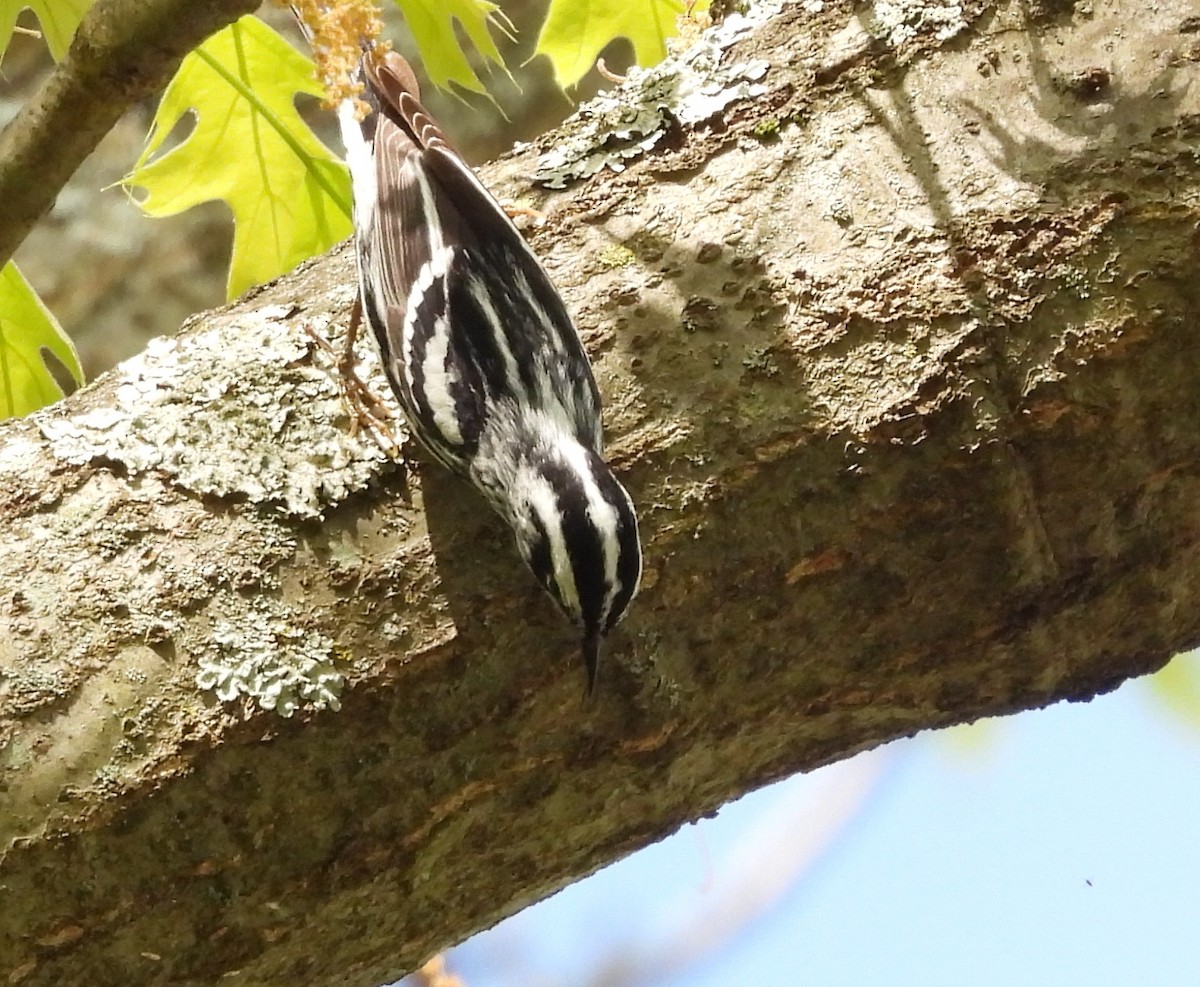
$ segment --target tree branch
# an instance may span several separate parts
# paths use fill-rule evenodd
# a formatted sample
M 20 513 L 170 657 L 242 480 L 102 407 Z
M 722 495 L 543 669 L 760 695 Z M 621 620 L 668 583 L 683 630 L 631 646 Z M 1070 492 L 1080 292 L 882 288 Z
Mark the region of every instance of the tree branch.
M 731 105 L 705 127 L 676 127 L 656 154 L 548 200 L 549 223 L 535 238 L 580 321 L 606 397 L 611 451 L 641 510 L 648 566 L 643 590 L 606 654 L 598 702 L 584 705 L 574 637 L 523 571 L 504 529 L 469 489 L 420 462 L 404 475 L 362 436 L 349 436 L 326 358 L 305 333 L 343 320 L 353 294 L 353 260 L 343 248 L 190 327 L 53 409 L 0 430 L 0 975 L 18 984 L 382 984 L 435 951 L 760 784 L 926 729 L 1098 694 L 1200 642 L 1200 390 L 1200 277 L 1195 246 L 1200 95 L 1183 0 L 1128 18 L 1110 7 L 1047 26 L 1027 23 L 1021 6 L 994 7 L 950 47 L 925 34 L 889 45 L 867 36 L 848 3 L 813 16 L 791 6 L 724 56 L 769 61 L 766 93 Z M 1094 64 L 1093 38 L 1112 44 L 1121 72 L 1101 99 L 1066 84 Z M 493 168 L 487 179 L 506 193 L 535 166 L 533 150 Z M 262 707 L 300 701 L 290 720 Z
M 96 0 L 82 21 L 63 61 L 57 65 L 41 89 L 0 133 L 0 265 L 9 259 L 28 233 L 53 204 L 60 189 L 130 105 L 158 90 L 178 67 L 184 56 L 209 36 L 259 6 L 259 0 Z

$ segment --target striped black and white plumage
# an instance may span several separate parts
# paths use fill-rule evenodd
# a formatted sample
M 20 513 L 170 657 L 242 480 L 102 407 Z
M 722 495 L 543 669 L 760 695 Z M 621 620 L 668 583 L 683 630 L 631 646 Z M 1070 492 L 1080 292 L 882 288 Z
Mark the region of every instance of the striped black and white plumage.
M 356 236 L 362 307 L 381 350 L 385 372 L 415 434 L 437 459 L 475 484 L 514 531 L 521 555 L 563 612 L 581 628 L 589 692 L 595 687 L 600 639 L 621 619 L 637 590 L 642 568 L 636 516 L 629 496 L 603 460 L 599 396 L 585 352 L 559 294 L 512 221 L 454 149 L 422 105 L 412 69 L 399 55 L 366 53 L 361 64 L 369 113 L 360 121 L 348 102 L 338 112 L 353 182 Z

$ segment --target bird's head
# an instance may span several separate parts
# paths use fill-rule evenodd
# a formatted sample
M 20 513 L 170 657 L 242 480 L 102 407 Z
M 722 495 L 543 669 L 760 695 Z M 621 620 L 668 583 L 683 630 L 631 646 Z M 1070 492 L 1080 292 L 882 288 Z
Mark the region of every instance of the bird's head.
M 599 454 L 581 444 L 573 442 L 554 445 L 533 456 L 520 470 L 515 488 L 513 526 L 520 553 L 538 580 L 563 612 L 583 633 L 582 654 L 587 671 L 589 695 L 595 688 L 601 640 L 622 618 L 638 589 L 642 564 L 637 521 L 631 499 Z

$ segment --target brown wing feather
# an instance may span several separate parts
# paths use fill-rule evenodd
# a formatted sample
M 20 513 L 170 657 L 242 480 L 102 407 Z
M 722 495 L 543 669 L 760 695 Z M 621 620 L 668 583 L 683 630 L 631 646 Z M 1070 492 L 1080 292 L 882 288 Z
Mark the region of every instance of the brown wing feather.
M 368 84 L 372 85 L 380 99 L 381 104 L 392 109 L 416 145 L 423 150 L 438 147 L 446 148 L 461 159 L 461 155 L 420 101 L 420 89 L 413 69 L 403 57 L 390 50 L 379 57 L 364 59 Z
M 409 288 L 431 257 L 430 244 L 426 235 L 429 223 L 426 200 L 419 180 L 420 159 L 425 149 L 421 116 L 427 117 L 417 99 L 419 88 L 414 72 L 405 60 L 393 51 L 379 56 L 367 55 L 362 58 L 365 78 L 379 107 L 375 117 L 374 139 L 378 197 L 373 249 L 381 254 L 376 269 L 380 277 L 381 301 L 391 326 L 403 326 Z M 388 347 L 398 359 L 401 353 L 397 340 L 391 340 Z
M 424 272 L 439 272 L 454 254 L 455 275 L 447 280 L 445 306 L 456 290 L 474 289 L 507 313 L 501 341 L 527 376 L 526 387 L 539 389 L 536 404 L 560 406 L 582 441 L 600 450 L 599 399 L 585 353 L 558 292 L 504 210 L 480 181 L 418 99 L 419 90 L 410 65 L 392 51 L 376 58 L 364 57 L 365 78 L 379 106 L 375 127 L 375 151 L 378 203 L 373 249 L 379 250 L 376 268 L 382 281 L 376 302 L 385 311 L 392 333 L 405 326 L 410 293 Z M 452 320 L 452 345 L 464 350 L 451 364 L 458 367 L 483 359 L 499 345 L 487 321 Z M 392 356 L 397 377 L 403 370 L 403 340 L 392 338 L 380 344 Z M 541 338 L 528 335 L 535 328 Z

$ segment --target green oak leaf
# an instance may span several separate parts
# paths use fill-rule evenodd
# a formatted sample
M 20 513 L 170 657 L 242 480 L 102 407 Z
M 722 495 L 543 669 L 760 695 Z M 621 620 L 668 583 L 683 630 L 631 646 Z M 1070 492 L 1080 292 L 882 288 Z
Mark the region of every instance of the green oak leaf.
M 1200 729 L 1200 650 L 1175 657 L 1156 674 L 1149 677 L 1148 682 L 1152 692 L 1168 710 L 1194 729 Z
M 493 24 L 507 33 L 509 29 L 497 4 L 483 0 L 395 0 L 418 47 L 427 74 L 434 85 L 445 89 L 452 82 L 470 91 L 484 94 L 485 88 L 471 66 L 455 32 L 454 21 L 458 22 L 477 51 L 489 61 L 503 67 L 503 60 L 489 30 Z
M 124 184 L 144 189 L 140 208 L 153 217 L 173 215 L 214 198 L 226 201 L 235 216 L 235 232 L 227 287 L 229 298 L 290 270 L 298 263 L 331 247 L 351 232 L 350 180 L 344 166 L 315 136 L 297 113 L 293 100 L 298 92 L 321 97 L 323 90 L 313 75 L 313 64 L 259 19 L 248 15 L 217 34 L 187 56 L 161 99 L 144 151 Z M 177 145 L 150 161 L 182 118 L 190 112 L 195 116 L 194 130 Z
M 14 264 L 10 261 L 0 269 L 0 419 L 25 415 L 61 398 L 64 393 L 47 367 L 41 351 L 49 350 L 80 385 L 83 381 L 83 372 L 76 350 L 53 316 Z
M 0 0 L 0 57 L 2 57 L 10 41 L 17 18 L 22 9 L 30 8 L 39 21 L 41 30 L 54 61 L 61 60 L 82 17 L 93 0 Z
M 563 88 L 575 85 L 593 66 L 601 51 L 616 37 L 627 37 L 632 44 L 637 64 L 646 67 L 656 64 L 666 56 L 666 41 L 678 33 L 678 18 L 687 6 L 684 0 L 551 0 L 536 46 L 536 53 L 548 55 L 553 65 L 556 79 Z M 707 9 L 707 2 L 695 4 L 697 10 Z

